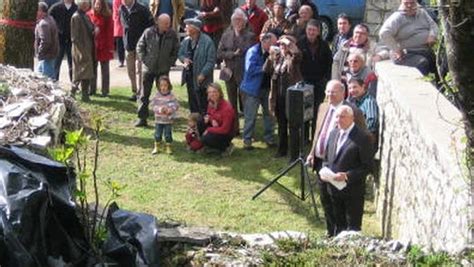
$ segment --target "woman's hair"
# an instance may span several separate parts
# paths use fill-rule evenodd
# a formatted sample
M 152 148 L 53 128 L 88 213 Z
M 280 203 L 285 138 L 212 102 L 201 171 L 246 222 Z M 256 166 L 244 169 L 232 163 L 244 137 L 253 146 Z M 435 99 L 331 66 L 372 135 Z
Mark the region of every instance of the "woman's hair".
M 219 99 L 223 99 L 224 97 L 223 91 L 221 85 L 217 83 L 213 83 L 215 82 L 208 84 L 208 89 L 206 90 L 209 90 L 209 88 L 213 88 L 217 90 L 219 93 Z
M 101 3 L 101 10 L 98 11 L 99 14 L 105 17 L 109 17 L 113 14 L 112 13 L 106 0 L 94 0 L 94 5 L 95 3 L 95 2 L 100 1 Z
M 158 91 L 160 90 L 159 86 L 161 82 L 161 81 L 165 81 L 168 85 L 169 92 L 170 91 L 172 91 L 172 85 L 169 77 L 165 75 L 163 75 L 159 77 L 156 82 L 157 83 L 157 87 Z
M 236 8 L 233 12 L 233 13 L 231 17 L 231 21 L 232 21 L 238 17 L 242 17 L 246 25 L 248 21 L 248 19 L 247 14 L 240 8 Z
M 353 77 L 349 79 L 347 83 L 348 84 L 355 82 L 356 83 L 360 86 L 364 87 L 365 85 L 364 80 L 359 78 L 358 78 Z
M 196 123 L 201 119 L 201 115 L 200 114 L 195 112 L 196 113 L 190 113 L 188 117 L 188 120 Z

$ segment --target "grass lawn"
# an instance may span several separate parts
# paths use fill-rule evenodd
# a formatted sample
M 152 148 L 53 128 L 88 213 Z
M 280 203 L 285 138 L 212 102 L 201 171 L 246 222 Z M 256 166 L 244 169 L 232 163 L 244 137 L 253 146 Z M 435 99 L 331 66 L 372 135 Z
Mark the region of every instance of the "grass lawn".
M 91 103 L 79 105 L 91 113 L 97 113 L 105 117 L 105 129 L 101 135 L 100 155 L 98 176 L 100 180 L 113 179 L 127 185 L 117 202 L 121 208 L 153 214 L 159 219 L 171 219 L 195 226 L 207 226 L 220 230 L 249 233 L 285 230 L 293 230 L 310 233 L 314 235 L 322 235 L 325 231 L 324 223 L 315 220 L 310 200 L 302 201 L 296 198 L 277 185 L 272 186 L 255 200 L 251 199 L 253 195 L 287 165 L 287 159 L 272 159 L 275 150 L 266 148 L 262 140 L 261 118 L 257 121 L 258 128 L 255 145 L 256 149 L 252 151 L 244 151 L 241 138 L 236 138 L 233 142 L 236 148 L 230 157 L 222 158 L 218 155 L 205 155 L 188 152 L 185 147 L 184 136 L 188 111 L 186 102 L 187 98 L 185 89 L 175 85 L 174 92 L 180 100 L 179 118 L 173 126 L 173 155 L 152 155 L 154 127 L 150 125 L 147 129 L 133 127 L 136 117 L 136 104 L 126 100 L 130 93 L 129 88 L 112 88 L 110 98 L 93 97 Z M 373 203 L 367 201 L 363 229 L 369 235 L 378 235 L 373 209 Z M 295 192 L 299 192 L 299 173 L 296 168 L 288 175 L 279 180 Z M 103 202 L 106 196 L 105 186 L 101 185 Z M 153 125 L 153 120 L 150 116 L 149 124 Z M 318 206 L 322 218 L 322 208 Z

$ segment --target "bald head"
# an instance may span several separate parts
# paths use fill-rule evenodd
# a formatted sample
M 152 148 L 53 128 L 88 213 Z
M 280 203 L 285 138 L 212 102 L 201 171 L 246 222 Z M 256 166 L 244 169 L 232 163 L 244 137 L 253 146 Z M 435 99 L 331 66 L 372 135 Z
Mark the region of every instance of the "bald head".
M 157 17 L 155 17 L 155 24 L 157 25 L 159 33 L 167 32 L 170 28 L 171 24 L 171 19 L 169 15 L 167 14 L 162 14 Z
M 354 122 L 354 113 L 351 107 L 346 105 L 342 105 L 336 109 L 336 122 L 339 129 L 344 130 L 348 129 Z
M 337 105 L 343 101 L 344 99 L 344 87 L 342 83 L 338 80 L 334 79 L 335 80 L 332 80 L 327 83 L 325 92 L 330 104 L 333 105 Z

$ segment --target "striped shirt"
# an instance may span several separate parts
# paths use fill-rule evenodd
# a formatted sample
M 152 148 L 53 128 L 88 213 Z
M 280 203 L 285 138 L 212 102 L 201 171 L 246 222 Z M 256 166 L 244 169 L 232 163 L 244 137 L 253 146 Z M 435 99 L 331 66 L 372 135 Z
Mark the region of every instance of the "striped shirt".
M 354 103 L 362 112 L 364 115 L 367 126 L 367 128 L 369 132 L 377 134 L 379 126 L 379 109 L 376 101 L 374 97 L 367 93 L 364 95 L 359 99 L 351 99 L 350 102 Z

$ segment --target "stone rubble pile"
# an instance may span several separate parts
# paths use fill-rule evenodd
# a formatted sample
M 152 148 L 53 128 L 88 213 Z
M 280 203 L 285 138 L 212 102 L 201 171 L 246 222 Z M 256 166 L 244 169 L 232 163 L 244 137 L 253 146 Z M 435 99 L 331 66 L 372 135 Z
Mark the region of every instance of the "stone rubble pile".
M 69 130 L 78 129 L 83 125 L 80 113 L 73 98 L 58 84 L 28 69 L 19 69 L 9 66 L 0 65 L 0 144 L 4 145 L 6 144 L 23 146 L 26 145 L 36 148 L 43 149 L 58 142 L 58 139 L 63 129 Z
M 187 248 L 186 253 L 186 258 L 192 263 L 202 266 L 261 266 L 264 262 L 262 257 L 264 252 L 279 253 L 277 241 L 283 239 L 290 239 L 302 242 L 308 242 L 308 237 L 303 233 L 291 231 L 283 231 L 266 234 L 250 234 L 218 233 L 206 228 L 189 228 L 180 226 L 173 229 L 161 229 L 158 238 L 159 242 L 165 242 L 174 249 L 180 249 Z M 352 231 L 341 232 L 337 237 L 328 239 L 324 238 L 311 243 L 319 247 L 334 248 L 362 248 L 368 253 L 379 259 L 383 262 L 398 266 L 407 264 L 407 254 L 410 248 L 410 244 L 404 244 L 396 240 L 384 240 L 372 237 L 362 235 L 361 233 Z M 186 244 L 181 246 L 176 246 L 176 244 Z

